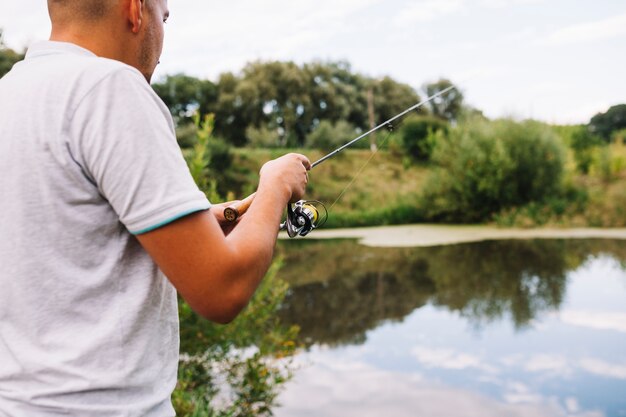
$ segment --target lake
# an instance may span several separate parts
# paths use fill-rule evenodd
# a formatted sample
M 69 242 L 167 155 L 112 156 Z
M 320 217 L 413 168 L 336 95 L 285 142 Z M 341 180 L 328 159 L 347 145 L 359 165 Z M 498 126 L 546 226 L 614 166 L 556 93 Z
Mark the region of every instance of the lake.
M 277 417 L 336 416 L 626 416 L 626 241 L 615 239 L 537 239 L 495 240 L 428 247 L 370 247 L 348 239 L 318 240 L 308 239 L 280 241 L 279 253 L 286 261 L 279 275 L 292 286 L 281 313 L 284 322 L 298 324 L 305 349 L 295 358 L 296 371 L 279 398 L 281 406 L 274 411 Z

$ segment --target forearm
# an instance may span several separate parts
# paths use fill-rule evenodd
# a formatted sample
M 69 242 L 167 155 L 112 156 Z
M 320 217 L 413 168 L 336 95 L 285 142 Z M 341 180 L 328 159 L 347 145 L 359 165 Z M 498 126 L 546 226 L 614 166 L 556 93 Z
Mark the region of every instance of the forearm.
M 261 171 L 259 187 L 254 201 L 246 214 L 239 221 L 235 228 L 226 236 L 217 219 L 217 215 L 207 212 L 201 212 L 187 216 L 150 232 L 137 236 L 141 243 L 184 298 L 196 312 L 209 319 L 219 322 L 227 322 L 233 319 L 248 302 L 270 265 L 277 237 L 280 220 L 287 202 L 298 199 L 304 194 L 310 162 L 303 155 L 289 154 L 265 164 Z
M 266 186 L 262 183 L 257 191 L 254 201 L 245 215 L 241 219 L 238 225 L 226 238 L 228 246 L 234 251 L 235 267 L 237 271 L 232 274 L 238 278 L 231 284 L 239 298 L 243 299 L 244 306 L 252 296 L 268 269 L 272 261 L 280 222 L 290 196 L 287 190 L 282 190 L 277 187 Z

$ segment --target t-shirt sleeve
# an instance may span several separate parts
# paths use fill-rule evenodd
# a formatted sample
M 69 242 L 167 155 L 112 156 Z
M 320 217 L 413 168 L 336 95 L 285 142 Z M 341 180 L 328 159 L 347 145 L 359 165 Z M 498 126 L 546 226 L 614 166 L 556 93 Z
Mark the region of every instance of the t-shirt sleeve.
M 80 101 L 69 124 L 74 147 L 78 150 L 85 174 L 98 188 L 100 193 L 110 204 L 118 215 L 120 220 L 132 234 L 141 234 L 155 229 L 191 213 L 210 208 L 210 203 L 194 182 L 177 143 L 172 121 L 167 109 L 141 76 L 130 69 L 120 69 L 106 76 Z

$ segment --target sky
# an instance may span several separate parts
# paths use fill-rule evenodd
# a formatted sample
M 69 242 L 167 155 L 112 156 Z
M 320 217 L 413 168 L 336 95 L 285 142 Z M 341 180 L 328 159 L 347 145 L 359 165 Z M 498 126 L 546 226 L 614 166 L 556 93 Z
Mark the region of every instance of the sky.
M 617 104 L 626 103 L 626 0 L 260 0 L 231 0 L 227 2 L 204 0 L 169 0 L 171 15 L 166 27 L 166 37 L 163 55 L 155 76 L 157 80 L 167 74 L 182 73 L 214 80 L 224 71 L 239 72 L 248 61 L 289 60 L 300 64 L 313 61 L 349 61 L 354 71 L 373 77 L 389 76 L 419 90 L 425 84 L 445 76 L 461 88 L 468 104 L 481 110 L 489 117 L 533 118 L 557 124 L 587 123 L 592 116 Z M 0 5 L 0 26 L 4 31 L 5 44 L 20 50 L 35 41 L 48 38 L 50 29 L 45 0 L 1 0 Z

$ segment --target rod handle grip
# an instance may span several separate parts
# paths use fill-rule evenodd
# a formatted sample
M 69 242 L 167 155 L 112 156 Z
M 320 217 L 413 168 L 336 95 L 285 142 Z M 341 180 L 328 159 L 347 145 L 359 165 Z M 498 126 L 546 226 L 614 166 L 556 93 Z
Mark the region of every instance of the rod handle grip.
M 248 210 L 254 199 L 256 193 L 253 193 L 244 199 L 229 206 L 225 208 L 223 213 L 226 220 L 230 222 L 234 222 L 235 221 Z

